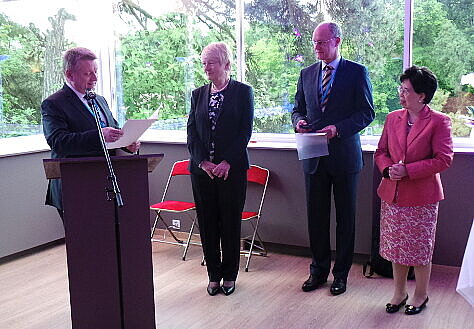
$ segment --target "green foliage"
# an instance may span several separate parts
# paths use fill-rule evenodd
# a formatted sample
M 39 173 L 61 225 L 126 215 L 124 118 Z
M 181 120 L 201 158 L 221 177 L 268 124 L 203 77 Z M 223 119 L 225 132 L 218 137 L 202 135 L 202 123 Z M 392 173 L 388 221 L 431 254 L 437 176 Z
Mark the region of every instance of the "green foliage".
M 274 0 L 258 0 L 246 5 L 246 10 L 249 26 L 245 36 L 247 69 L 246 74 L 247 83 L 253 86 L 255 94 L 255 102 L 256 112 L 254 122 L 254 132 L 293 133 L 289 112 L 296 92 L 296 82 L 303 67 L 312 64 L 315 60 L 312 48 L 311 37 L 314 24 L 314 18 L 315 6 L 311 4 L 301 5 L 297 2 L 293 2 Z M 322 18 L 321 14 L 315 17 Z
M 368 67 L 372 80 L 376 81 L 385 77 L 386 69 L 386 65 L 391 62 L 393 58 L 400 58 L 402 54 L 403 26 L 403 8 L 398 0 L 375 1 L 357 0 L 324 0 L 329 13 L 341 26 L 343 34 L 342 39 L 343 39 L 341 51 L 343 56 L 350 59 L 361 63 Z
M 465 92 L 469 93 L 474 94 L 474 86 L 473 86 L 469 84 L 466 84 L 462 86 L 462 92 Z
M 375 118 L 373 124 L 383 125 L 386 116 L 390 111 L 390 109 L 386 106 L 388 98 L 392 95 L 376 90 L 373 91 L 373 96 L 374 108 L 377 109 Z
M 402 69 L 402 62 L 400 58 L 392 58 L 387 60 L 382 72 L 374 79 L 372 79 L 373 87 L 373 94 L 374 106 L 376 110 L 376 116 L 372 126 L 383 126 L 386 116 L 389 112 L 400 108 L 400 106 L 397 88 L 399 84 L 399 76 Z
M 185 116 L 189 110 L 190 92 L 197 86 L 207 83 L 200 62 L 200 53 L 204 45 L 212 41 L 219 40 L 211 34 L 206 37 L 200 36 L 200 30 L 188 28 L 193 25 L 185 14 L 170 14 L 154 19 L 157 27 L 154 31 L 144 30 L 126 35 L 121 38 L 121 45 L 123 84 L 123 98 L 128 118 L 146 118 L 158 109 L 160 110 L 159 119 L 177 118 Z
M 372 125 L 374 133 L 379 133 L 379 128 L 384 124 L 386 115 L 391 111 L 400 108 L 397 90 L 399 76 L 402 71 L 403 37 L 403 8 L 397 0 L 379 1 L 373 1 L 355 0 L 350 2 L 337 0 L 324 0 L 330 14 L 340 24 L 343 31 L 341 50 L 342 55 L 347 58 L 361 63 L 368 67 L 373 87 L 373 98 L 376 117 Z
M 253 85 L 255 92 L 255 102 L 257 108 L 275 107 L 287 103 L 293 98 L 296 91 L 296 85 L 293 81 L 297 81 L 300 71 L 302 67 L 300 63 L 292 59 L 296 54 L 294 42 L 295 42 L 295 37 L 289 33 L 282 32 L 278 27 L 253 23 L 246 36 L 248 46 L 246 54 L 248 65 L 247 79 L 249 84 Z
M 447 115 L 451 118 L 452 126 L 452 134 L 453 136 L 462 137 L 466 137 L 470 136 L 471 127 L 466 125 L 466 120 L 461 118 L 460 115 L 461 115 L 460 110 L 459 112 L 453 113 L 447 113 Z
M 44 54 L 43 39 L 40 34 L 38 29 L 31 24 L 27 27 L 22 26 L 12 21 L 6 16 L 0 13 L 0 55 L 8 55 L 8 58 L 0 62 L 0 79 L 3 89 L 3 119 L 5 123 L 17 123 L 40 124 L 41 117 L 39 109 L 39 105 L 41 101 L 43 73 L 41 71 L 42 59 Z
M 26 135 L 38 132 L 41 121 L 40 105 L 44 89 L 45 67 L 45 56 L 47 39 L 52 36 L 51 31 L 44 34 L 31 23 L 26 27 L 14 22 L 5 15 L 0 12 L 0 55 L 6 55 L 6 59 L 0 62 L 0 88 L 2 95 L 0 110 L 0 117 L 2 121 L 2 134 L 10 135 Z M 50 17 L 50 23 L 65 17 L 72 17 L 61 8 L 54 17 Z M 48 48 L 60 47 L 55 50 L 59 53 L 65 49 L 59 45 L 50 43 Z M 57 67 L 61 60 L 50 63 L 49 69 L 53 68 L 58 71 Z M 15 129 L 13 133 L 3 131 Z M 62 41 L 64 35 L 57 35 Z
M 294 132 L 291 123 L 289 119 L 289 115 L 286 113 L 278 113 L 280 114 L 275 114 L 267 116 L 256 116 L 254 119 L 254 132 L 271 133 L 290 133 Z
M 161 25 L 170 24 L 169 29 L 159 28 L 155 31 L 140 31 L 132 35 L 128 35 L 121 40 L 121 50 L 123 58 L 122 66 L 123 74 L 123 96 L 128 118 L 144 118 L 152 114 L 155 110 L 160 109 L 162 118 L 168 118 L 173 115 L 177 116 L 186 114 L 183 101 L 185 94 L 183 89 L 184 79 L 183 71 L 176 59 L 177 56 L 186 57 L 185 49 L 180 45 L 187 44 L 184 18 L 175 15 Z
M 396 88 L 399 83 L 398 77 L 402 71 L 403 19 L 403 8 L 398 0 L 382 1 L 372 1 L 356 0 L 348 2 L 344 0 L 324 0 L 331 16 L 341 23 L 343 30 L 342 55 L 360 62 L 367 66 L 372 77 L 374 103 L 376 111 L 376 117 L 373 126 L 382 125 L 387 113 L 400 107 Z M 474 59 L 474 46 L 469 41 L 469 33 L 472 29 L 472 15 L 462 9 L 472 8 L 472 2 L 469 4 L 463 1 L 441 0 L 420 0 L 415 3 L 414 26 L 413 62 L 417 65 L 427 66 L 437 75 L 440 88 L 432 102 L 441 111 L 449 96 L 459 92 L 461 88 L 459 83 L 461 75 L 471 72 Z M 450 20 L 447 16 L 460 19 L 458 21 Z M 443 3 L 449 8 L 448 12 Z
M 443 107 L 446 103 L 450 95 L 450 93 L 449 92 L 439 88 L 435 93 L 429 105 L 433 109 L 440 111 L 444 108 Z
M 274 0 L 256 0 L 245 3 L 246 29 L 246 81 L 254 87 L 256 110 L 254 130 L 261 132 L 292 132 L 288 112 L 291 108 L 300 70 L 315 61 L 310 37 L 315 26 L 324 19 L 320 5 L 323 1 L 328 14 L 341 24 L 343 31 L 342 53 L 344 57 L 357 61 L 367 66 L 371 75 L 376 116 L 373 126 L 376 133 L 382 125 L 388 112 L 400 108 L 397 90 L 399 75 L 402 71 L 403 35 L 403 7 L 400 0 L 324 0 L 313 2 Z M 199 56 L 203 47 L 210 42 L 224 41 L 234 48 L 235 0 L 180 0 L 187 13 L 173 13 L 154 18 L 145 9 L 132 6 L 128 1 L 119 2 L 120 16 L 129 15 L 124 21 L 131 25 L 135 22 L 142 30 L 131 29 L 129 33 L 120 37 L 119 64 L 122 75 L 118 87 L 123 90 L 123 105 L 129 118 L 145 118 L 159 108 L 161 120 L 182 122 L 189 111 L 191 90 L 208 82 L 203 72 Z M 472 0 L 420 0 L 415 2 L 413 56 L 414 64 L 427 66 L 438 76 L 440 88 L 431 103 L 434 108 L 442 110 L 450 97 L 458 97 L 460 90 L 460 76 L 472 71 L 474 60 Z M 8 59 L 0 62 L 0 76 L 3 86 L 3 119 L 8 124 L 40 124 L 39 106 L 42 94 L 45 47 L 45 36 L 33 25 L 21 26 L 0 13 L 0 55 L 9 55 Z M 454 114 L 450 114 L 453 119 L 454 134 L 466 135 L 470 129 Z M 472 87 L 465 86 L 464 90 L 472 92 Z
M 246 81 L 254 87 L 256 110 L 254 130 L 265 132 L 290 131 L 288 111 L 292 104 L 300 69 L 314 61 L 311 39 L 312 30 L 323 18 L 316 5 L 276 0 L 257 0 L 245 5 L 246 17 L 249 24 L 245 37 L 246 47 Z M 199 37 L 195 30 L 195 23 L 185 16 L 171 15 L 154 19 L 158 29 L 152 32 L 144 31 L 125 37 L 123 42 L 125 103 L 129 117 L 145 117 L 158 108 L 162 108 L 160 116 L 163 119 L 185 116 L 190 88 L 206 83 L 198 57 L 203 45 L 211 41 L 222 40 L 216 33 L 213 39 L 209 34 Z M 400 107 L 397 88 L 402 70 L 403 38 L 403 8 L 398 0 L 376 1 L 354 0 L 323 0 L 331 17 L 335 17 L 343 29 L 342 55 L 347 58 L 360 62 L 368 67 L 371 76 L 376 116 L 373 127 L 382 126 L 387 113 Z M 458 65 L 462 58 L 472 56 L 473 52 L 461 31 L 447 17 L 443 5 L 435 0 L 420 0 L 416 5 L 414 55 L 415 63 L 427 66 L 438 75 L 440 88 L 450 93 L 455 93 L 461 72 L 466 72 L 466 64 Z M 192 2 L 186 1 L 186 7 L 212 30 L 217 30 L 224 36 L 232 29 L 233 15 L 232 2 L 217 1 L 219 7 L 207 6 L 206 0 Z M 432 102 L 441 108 L 446 101 L 446 92 L 440 91 Z M 188 66 L 174 60 L 179 56 L 186 57 L 195 54 Z M 231 46 L 235 43 L 229 40 Z
M 462 110 L 457 110 L 459 111 L 446 113 L 451 119 L 452 125 L 452 135 L 459 137 L 465 137 L 469 136 L 471 128 L 465 124 L 465 119 L 461 118 Z M 440 89 L 438 89 L 429 105 L 432 109 L 440 111 L 442 110 L 447 101 L 450 96 L 450 92 Z
M 413 58 L 414 64 L 426 66 L 436 74 L 441 88 L 452 93 L 457 92 L 461 90 L 460 81 L 461 75 L 468 73 L 473 69 L 469 66 L 474 62 L 474 47 L 460 29 L 450 20 L 447 17 L 446 9 L 443 4 L 435 0 L 419 0 L 415 7 L 414 33 L 413 37 L 414 43 Z
M 471 46 L 474 42 L 474 22 L 473 18 L 474 8 L 474 2 L 471 0 L 438 0 L 444 4 L 447 12 L 447 18 L 456 25 L 458 29 L 462 31 L 467 38 L 468 36 Z M 472 62 L 471 65 L 472 68 Z

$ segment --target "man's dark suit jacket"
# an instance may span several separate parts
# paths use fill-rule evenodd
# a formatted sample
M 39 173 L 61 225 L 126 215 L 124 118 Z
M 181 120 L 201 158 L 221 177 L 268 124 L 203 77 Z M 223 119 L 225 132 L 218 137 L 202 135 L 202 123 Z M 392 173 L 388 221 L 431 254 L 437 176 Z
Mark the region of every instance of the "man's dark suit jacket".
M 99 135 L 94 118 L 91 113 L 85 106 L 71 88 L 64 84 L 63 88 L 58 91 L 47 98 L 42 102 L 41 106 L 44 135 L 48 144 L 51 148 L 51 158 L 91 157 L 103 155 L 101 147 Z M 61 184 L 59 179 L 49 181 L 48 189 L 46 199 L 46 204 L 62 210 Z M 99 106 L 107 121 L 108 127 L 118 128 L 118 124 L 113 117 L 105 99 L 101 96 L 97 95 L 96 99 Z
M 250 139 L 252 131 L 253 115 L 253 92 L 251 87 L 247 85 L 231 79 L 227 88 L 223 91 L 224 97 L 224 102 L 217 121 L 215 136 L 215 157 L 213 162 L 217 164 L 225 159 L 230 165 L 230 173 L 233 171 L 246 171 L 249 167 L 249 159 L 247 151 L 247 145 Z M 191 156 L 190 169 L 191 173 L 196 174 L 207 175 L 204 171 L 197 166 L 204 160 L 209 160 L 209 144 L 210 136 L 209 109 L 210 83 L 194 90 L 192 94 L 191 107 L 187 127 L 187 144 Z
M 332 138 L 329 144 L 329 154 L 327 158 L 330 164 L 328 168 L 336 175 L 360 172 L 363 164 L 359 132 L 371 123 L 375 116 L 371 94 L 372 88 L 366 68 L 360 64 L 341 58 L 324 112 L 321 111 L 320 102 L 318 95 L 321 70 L 321 62 L 316 63 L 302 70 L 298 82 L 294 108 L 292 114 L 292 120 L 294 127 L 300 119 L 312 125 L 314 131 L 330 125 L 336 125 L 338 137 Z M 315 174 L 320 158 L 303 159 L 303 169 L 306 174 Z

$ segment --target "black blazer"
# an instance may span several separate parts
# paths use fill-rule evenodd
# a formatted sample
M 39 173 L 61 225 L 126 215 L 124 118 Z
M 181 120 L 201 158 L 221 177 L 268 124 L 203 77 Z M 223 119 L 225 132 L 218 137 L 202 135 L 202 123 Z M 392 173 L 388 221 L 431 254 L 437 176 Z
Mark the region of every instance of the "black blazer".
M 47 142 L 51 149 L 51 158 L 66 158 L 96 156 L 103 156 L 99 136 L 94 117 L 77 96 L 71 88 L 64 84 L 63 88 L 58 91 L 47 98 L 42 102 L 41 107 L 44 134 Z M 62 210 L 61 189 L 60 180 L 50 180 L 45 204 L 54 206 Z M 119 128 L 115 119 L 114 119 L 105 99 L 101 96 L 97 95 L 96 99 L 99 106 L 106 119 L 108 127 Z
M 321 111 L 318 94 L 321 70 L 321 62 L 316 63 L 302 70 L 298 82 L 294 108 L 292 114 L 292 120 L 294 127 L 299 120 L 304 120 L 312 125 L 312 130 L 318 130 L 329 125 L 335 125 L 339 136 L 331 139 L 328 147 L 329 153 L 326 159 L 330 162 L 328 167 L 335 174 L 345 174 L 358 172 L 362 169 L 363 163 L 359 132 L 371 123 L 375 116 L 372 97 L 372 88 L 367 69 L 362 65 L 342 58 L 336 71 L 333 83 L 326 107 L 324 112 Z M 303 171 L 308 174 L 315 174 L 318 164 L 319 158 L 303 160 Z
M 77 96 L 71 88 L 64 84 L 63 88 L 50 96 L 43 101 L 41 105 L 43 128 L 44 134 L 48 144 L 51 148 L 52 154 L 52 158 L 62 158 L 92 156 L 100 156 L 102 153 L 99 136 L 94 117 Z M 109 127 L 118 128 L 118 125 L 111 112 L 105 100 L 102 96 L 97 95 L 96 100 L 102 112 L 105 116 Z
M 247 145 L 251 137 L 253 120 L 254 108 L 253 90 L 250 86 L 231 79 L 227 87 L 223 92 L 224 98 L 223 105 L 217 120 L 215 136 L 215 146 L 214 163 L 219 163 L 225 159 L 230 165 L 230 172 L 238 170 L 243 171 L 249 169 L 249 160 L 247 150 Z M 204 160 L 209 160 L 209 149 L 210 131 L 209 112 L 210 84 L 208 84 L 196 89 L 192 93 L 191 106 L 187 126 L 187 145 L 191 156 L 190 169 L 191 173 L 198 174 L 204 174 L 206 173 L 197 166 Z

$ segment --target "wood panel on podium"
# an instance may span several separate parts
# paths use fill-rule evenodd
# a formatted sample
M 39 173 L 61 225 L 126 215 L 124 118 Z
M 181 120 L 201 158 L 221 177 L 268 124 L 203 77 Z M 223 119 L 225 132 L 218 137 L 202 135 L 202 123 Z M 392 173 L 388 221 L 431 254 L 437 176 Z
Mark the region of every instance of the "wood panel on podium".
M 148 173 L 164 158 L 162 154 L 111 157 L 123 200 L 124 206 L 117 210 L 119 225 L 116 225 L 114 201 L 107 201 L 106 187 L 111 187 L 105 158 L 48 159 L 43 161 L 47 178 L 61 178 L 62 182 L 64 217 L 72 323 L 74 329 L 98 328 L 155 329 L 155 315 L 151 243 L 149 237 L 150 226 L 149 219 Z

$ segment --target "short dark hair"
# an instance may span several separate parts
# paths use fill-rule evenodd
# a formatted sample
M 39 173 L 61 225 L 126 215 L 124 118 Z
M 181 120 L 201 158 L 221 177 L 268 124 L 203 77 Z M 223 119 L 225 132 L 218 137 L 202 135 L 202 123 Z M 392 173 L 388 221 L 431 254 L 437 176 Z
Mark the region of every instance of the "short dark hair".
M 424 93 L 425 97 L 423 101 L 424 104 L 428 104 L 432 99 L 435 92 L 437 88 L 437 79 L 433 72 L 432 72 L 426 67 L 422 67 L 414 65 L 406 69 L 403 74 L 400 75 L 400 83 L 408 79 L 413 87 L 414 90 L 417 94 Z
M 63 58 L 63 67 L 64 73 L 69 70 L 73 70 L 77 64 L 79 60 L 93 60 L 97 59 L 97 56 L 90 50 L 86 48 L 80 47 L 75 47 L 77 48 L 72 48 L 66 51 Z

